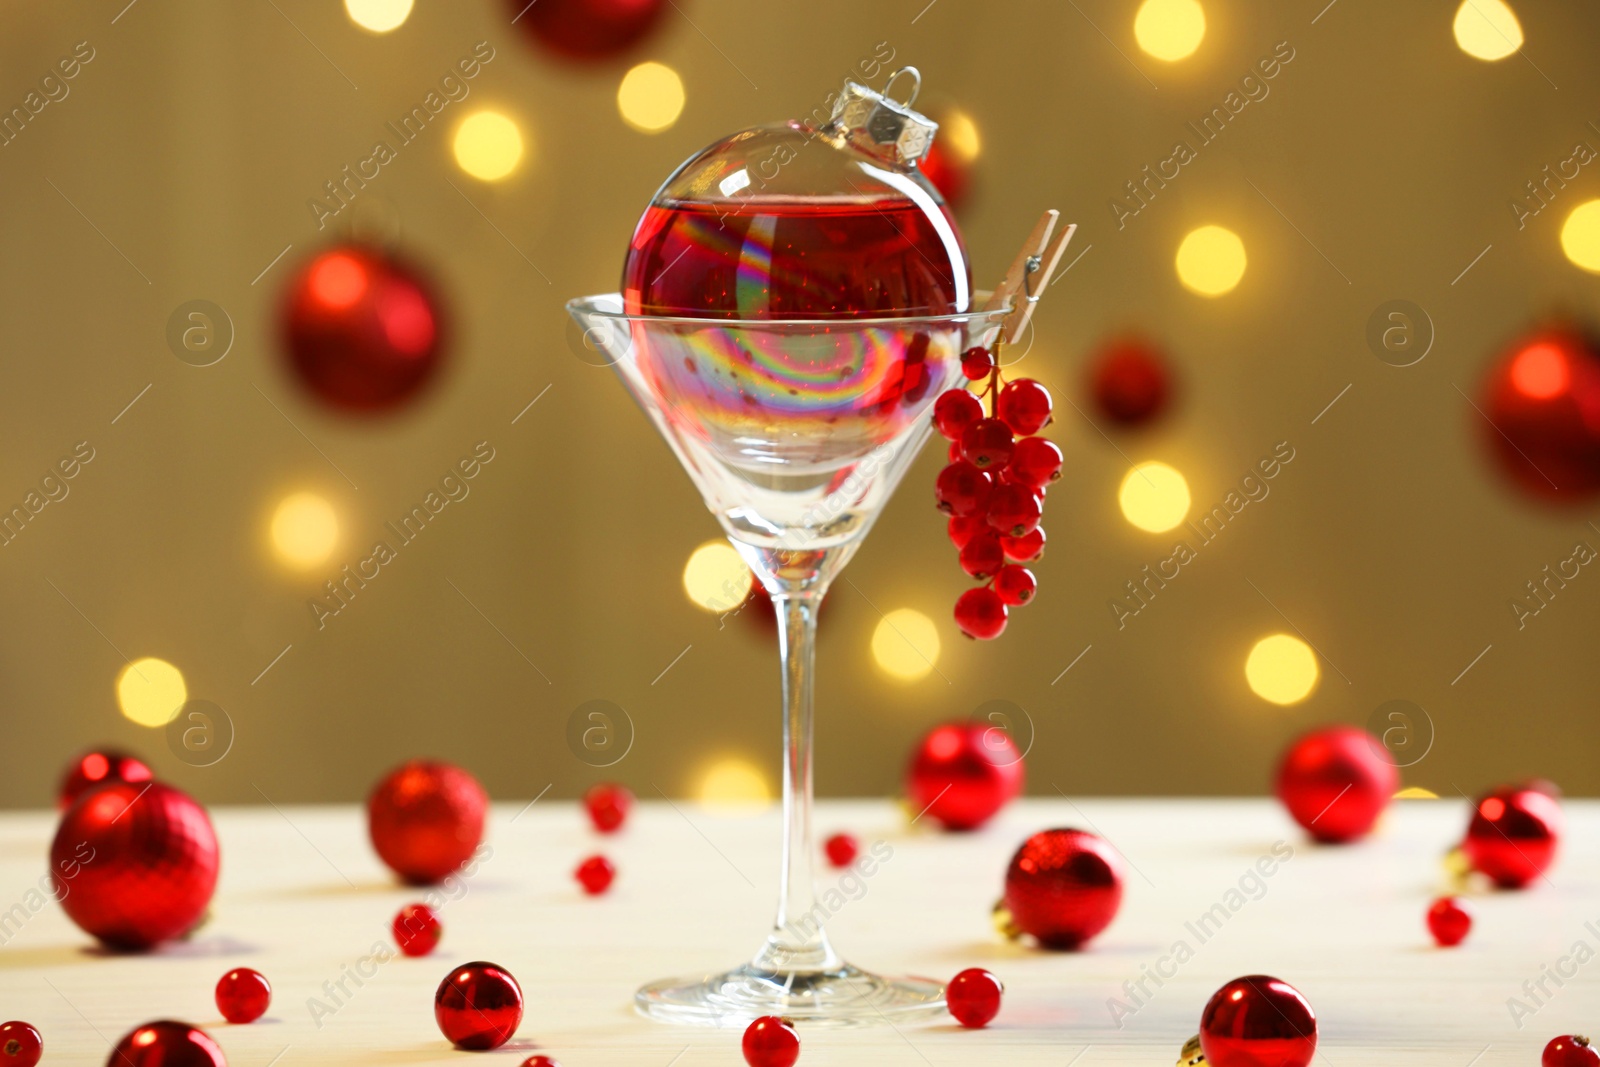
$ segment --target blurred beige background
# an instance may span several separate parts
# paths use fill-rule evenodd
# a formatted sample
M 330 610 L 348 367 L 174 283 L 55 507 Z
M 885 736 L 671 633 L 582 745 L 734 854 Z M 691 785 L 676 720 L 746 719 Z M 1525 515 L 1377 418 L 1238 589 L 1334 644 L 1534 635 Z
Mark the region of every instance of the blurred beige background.
M 907 750 L 923 729 L 1000 698 L 1031 718 L 1030 792 L 1258 794 L 1286 740 L 1318 721 L 1366 722 L 1386 700 L 1411 700 L 1432 718 L 1433 747 L 1404 780 L 1446 795 L 1537 772 L 1580 794 L 1597 791 L 1600 579 L 1584 573 L 1520 632 L 1509 600 L 1580 541 L 1600 546 L 1594 510 L 1552 511 L 1513 494 L 1490 468 L 1469 402 L 1488 360 L 1518 332 L 1557 308 L 1594 319 L 1598 280 L 1565 262 L 1557 238 L 1566 211 L 1600 192 L 1589 167 L 1520 232 L 1508 202 L 1580 140 L 1600 146 L 1599 10 L 1556 0 L 1517 0 L 1524 54 L 1484 64 L 1455 47 L 1450 3 L 1205 0 L 1209 32 L 1193 58 L 1168 65 L 1137 50 L 1132 0 L 894 0 L 779 3 L 679 0 L 656 37 L 616 64 L 577 68 L 529 47 L 498 0 L 419 0 L 407 25 L 383 37 L 357 29 L 336 0 L 66 0 L 0 14 L 0 107 L 10 108 L 82 40 L 96 57 L 0 155 L 6 254 L 0 258 L 0 500 L 18 503 L 81 440 L 96 457 L 0 554 L 0 670 L 8 754 L 0 804 L 43 807 L 68 756 L 95 741 L 137 749 L 175 783 L 212 802 L 351 801 L 400 759 L 430 754 L 469 766 L 496 797 L 570 796 L 605 775 L 647 794 L 693 795 L 718 759 L 743 759 L 777 781 L 777 677 L 771 633 L 700 611 L 683 596 L 684 560 L 718 528 L 621 387 L 571 349 L 563 301 L 616 286 L 628 235 L 654 189 L 686 155 L 737 128 L 805 113 L 881 40 L 924 72 L 925 100 L 964 108 L 982 135 L 976 193 L 961 217 L 979 285 L 992 284 L 1043 207 L 1079 222 L 1078 261 L 1042 307 L 1027 369 L 1085 410 L 1085 357 L 1110 334 L 1134 325 L 1166 344 L 1183 380 L 1174 415 L 1146 434 L 1102 432 L 1058 399 L 1067 477 L 1050 495 L 1040 595 L 994 644 L 960 640 L 948 610 L 965 585 L 930 499 L 941 457 L 930 447 L 829 601 L 820 651 L 818 788 L 829 795 L 896 791 Z M 497 50 L 458 115 L 447 114 L 371 184 L 361 225 L 391 232 L 435 274 L 452 310 L 453 362 L 436 390 L 399 417 L 352 421 L 319 408 L 286 376 L 274 341 L 275 304 L 295 264 L 326 242 L 305 203 L 481 40 Z M 1107 604 L 1174 540 L 1136 530 L 1119 515 L 1115 491 L 1131 460 L 1161 459 L 1186 473 L 1198 509 L 1210 507 L 1282 440 L 1296 457 L 1226 532 L 1121 631 Z M 214 767 L 193 768 L 118 711 L 113 683 L 127 659 L 167 659 L 236 725 L 234 748 Z M 319 633 L 306 600 L 485 439 L 497 457 L 416 544 Z M 1107 203 L 1283 41 L 1295 52 L 1270 89 L 1120 230 Z M 1256 639 L 1287 628 L 1285 616 L 1322 652 L 1320 688 L 1303 704 L 1279 708 L 1251 694 L 1241 668 Z M 266 529 L 279 499 L 300 489 L 324 494 L 339 512 L 343 537 L 327 566 L 294 574 L 274 561 Z M 453 122 L 485 105 L 520 123 L 530 152 L 513 180 L 489 186 L 460 174 L 449 152 Z M 1209 301 L 1182 288 L 1171 263 L 1182 235 L 1207 222 L 1241 235 L 1250 266 L 1237 291 Z M 675 127 L 650 136 L 622 123 L 614 93 L 628 65 L 647 58 L 679 70 L 689 102 Z M 869 646 L 882 610 L 919 609 L 939 623 L 938 671 L 905 683 L 876 667 Z M 1379 361 L 1364 340 L 1369 315 L 1393 298 L 1420 304 L 1438 331 L 1427 359 L 1403 370 Z M 173 309 L 198 298 L 224 307 L 237 333 L 228 357 L 202 369 L 176 359 L 164 336 Z M 598 771 L 568 750 L 568 717 L 595 698 L 626 709 L 636 740 L 620 764 Z

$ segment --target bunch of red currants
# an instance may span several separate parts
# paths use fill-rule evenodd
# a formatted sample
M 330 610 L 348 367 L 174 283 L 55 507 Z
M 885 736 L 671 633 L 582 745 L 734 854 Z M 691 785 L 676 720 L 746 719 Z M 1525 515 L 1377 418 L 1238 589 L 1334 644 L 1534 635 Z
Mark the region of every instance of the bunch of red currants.
M 939 433 L 951 442 L 948 464 L 936 481 L 936 505 L 949 516 L 948 534 L 966 574 L 986 584 L 963 593 L 954 607 L 955 621 L 967 637 L 988 640 L 999 636 L 1005 629 L 1010 608 L 1030 602 L 1036 590 L 1036 578 L 1024 564 L 1040 557 L 1046 536 L 1039 524 L 1047 485 L 1060 477 L 1063 455 L 1054 442 L 1034 435 L 1052 420 L 1052 400 L 1046 387 L 1027 377 L 1004 382 L 993 353 L 986 347 L 973 347 L 962 354 L 962 371 L 969 382 L 988 381 L 977 395 L 963 387 L 948 390 L 936 400 L 933 417 Z

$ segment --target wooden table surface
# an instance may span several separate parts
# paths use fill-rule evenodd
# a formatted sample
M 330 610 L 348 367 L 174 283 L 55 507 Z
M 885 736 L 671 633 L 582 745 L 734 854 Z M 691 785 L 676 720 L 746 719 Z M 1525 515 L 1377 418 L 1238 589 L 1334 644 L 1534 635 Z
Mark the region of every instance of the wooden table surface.
M 947 835 L 911 827 L 888 802 L 822 803 L 818 827 L 888 842 L 894 852 L 828 924 L 836 945 L 854 962 L 871 969 L 946 977 L 969 965 L 987 966 L 1008 984 L 1004 1010 L 987 1032 L 965 1032 L 950 1024 L 802 1032 L 802 1065 L 1141 1064 L 1168 1067 L 1214 989 L 1235 975 L 1270 972 L 1301 988 L 1320 1016 L 1319 1065 L 1532 1066 L 1549 1036 L 1600 1029 L 1600 926 L 1600 803 L 1568 802 L 1568 844 L 1548 879 L 1527 892 L 1474 894 L 1477 923 L 1467 943 L 1454 951 L 1432 948 L 1422 916 L 1442 877 L 1439 856 L 1466 824 L 1464 801 L 1397 802 L 1377 837 L 1356 847 L 1314 847 L 1271 801 L 1021 801 L 979 834 Z M 518 977 L 528 1005 L 517 1039 L 485 1061 L 518 1064 L 537 1046 L 569 1067 L 739 1065 L 738 1033 L 651 1023 L 631 1012 L 631 992 L 646 979 L 726 968 L 752 953 L 766 932 L 775 898 L 777 814 L 715 814 L 690 805 L 641 804 L 623 834 L 605 840 L 589 831 L 574 803 L 497 806 L 487 840 L 492 850 L 473 877 L 446 889 L 444 940 L 431 958 L 369 961 L 389 946 L 389 919 L 420 892 L 394 885 L 366 843 L 363 818 L 356 808 L 217 809 L 213 814 L 223 849 L 222 877 L 209 922 L 190 940 L 144 956 L 104 955 L 52 903 L 0 933 L 0 1017 L 28 1019 L 45 1034 L 45 1063 L 103 1064 L 111 1041 L 141 1022 L 177 1017 L 210 1028 L 235 1067 L 469 1063 L 445 1044 L 432 1019 L 432 992 L 453 964 L 488 958 Z M 1010 854 L 1029 832 L 1058 825 L 1097 829 L 1130 861 L 1122 913 L 1086 952 L 1056 955 L 1004 942 L 988 918 Z M 0 910 L 22 902 L 43 872 L 54 817 L 40 813 L 0 816 Z M 222 1024 L 211 998 L 216 978 L 239 964 L 262 970 L 274 985 L 274 1002 L 265 1019 L 246 1027 Z M 585 899 L 570 876 L 578 860 L 602 849 L 620 869 L 610 894 Z M 337 1000 L 323 987 L 358 969 L 372 975 Z M 1219 904 L 1227 916 L 1200 930 L 1199 918 Z M 1256 864 L 1279 854 L 1263 879 Z M 1512 997 L 1532 1011 L 1514 1019 Z

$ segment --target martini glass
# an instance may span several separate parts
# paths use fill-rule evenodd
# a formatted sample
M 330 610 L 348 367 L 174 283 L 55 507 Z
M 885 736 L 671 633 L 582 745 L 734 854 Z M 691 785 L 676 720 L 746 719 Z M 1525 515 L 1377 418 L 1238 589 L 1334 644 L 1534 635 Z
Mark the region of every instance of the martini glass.
M 590 348 L 615 368 L 625 386 L 667 441 L 733 544 L 771 596 L 778 615 L 783 715 L 783 833 L 778 907 L 770 934 L 749 962 L 724 973 L 654 981 L 636 992 L 635 1006 L 647 1016 L 673 1022 L 718 1026 L 771 1014 L 807 1022 L 846 1024 L 895 1022 L 944 1010 L 942 984 L 928 979 L 880 977 L 846 963 L 827 938 L 813 880 L 813 672 L 817 609 L 830 583 L 850 559 L 931 432 L 931 406 L 960 376 L 960 353 L 975 345 L 993 345 L 1007 310 L 923 317 L 786 320 L 742 320 L 626 315 L 620 294 L 572 300 L 567 306 Z

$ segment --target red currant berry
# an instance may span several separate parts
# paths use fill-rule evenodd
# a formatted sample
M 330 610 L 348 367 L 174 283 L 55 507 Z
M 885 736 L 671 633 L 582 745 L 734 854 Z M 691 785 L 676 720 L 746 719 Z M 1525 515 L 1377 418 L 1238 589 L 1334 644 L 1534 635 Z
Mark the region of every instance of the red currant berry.
M 560 1063 L 552 1057 L 540 1054 L 528 1057 L 521 1065 L 521 1067 L 561 1067 Z
M 964 461 L 958 461 L 947 466 L 940 473 L 936 482 L 936 503 L 940 510 L 956 516 L 966 516 L 981 512 L 987 505 L 992 487 L 992 480 L 988 475 L 971 464 Z
M 575 870 L 574 876 L 588 895 L 599 895 L 605 893 L 611 885 L 616 873 L 614 865 L 603 856 L 595 855 L 584 860 Z
M 957 974 L 947 985 L 945 993 L 947 1007 L 950 1013 L 964 1028 L 982 1028 L 994 1019 L 1000 1009 L 1003 985 L 992 973 L 980 968 L 969 968 Z
M 942 393 L 935 402 L 933 415 L 935 426 L 940 434 L 951 441 L 958 441 L 965 428 L 983 417 L 983 405 L 978 398 L 963 388 L 955 388 Z
M 599 783 L 589 789 L 583 797 L 583 804 L 596 830 L 604 834 L 613 833 L 623 825 L 634 801 L 634 795 L 623 785 L 612 783 Z
M 29 1023 L 18 1021 L 9 1021 L 0 1026 L 0 1063 L 8 1067 L 34 1067 L 40 1060 L 42 1053 L 42 1040 L 38 1031 Z
M 959 556 L 959 562 L 964 571 L 973 578 L 982 581 L 989 580 L 1003 565 L 1004 559 L 999 537 L 993 530 L 982 530 L 973 536 L 961 550 Z
M 994 488 L 989 500 L 987 520 L 990 526 L 1007 536 L 1022 537 L 1038 526 L 1042 513 L 1042 500 L 1036 491 L 1026 486 L 1014 484 L 1002 484 Z
M 226 1057 L 217 1042 L 203 1029 L 181 1022 L 158 1020 L 139 1026 L 125 1034 L 114 1047 L 106 1064 L 120 1067 L 227 1067 Z
M 995 577 L 993 584 L 993 589 L 1003 602 L 1009 606 L 1018 606 L 1031 602 L 1036 591 L 1036 578 L 1028 568 L 1016 565 L 1008 565 L 1000 568 Z
M 969 590 L 958 598 L 954 612 L 955 621 L 964 634 L 971 638 L 990 640 L 999 636 L 1005 629 L 1008 613 L 1006 605 L 994 591 L 986 586 Z
M 972 424 L 964 432 L 961 439 L 962 454 L 965 460 L 981 470 L 1002 469 L 1009 463 L 1014 449 L 1013 433 L 1005 423 L 997 419 L 987 418 Z
M 253 1022 L 265 1013 L 271 1001 L 271 988 L 266 978 L 258 972 L 249 968 L 238 968 L 225 973 L 215 986 L 215 1002 L 222 1015 L 231 1023 L 239 1024 Z
M 1434 901 L 1427 912 L 1426 920 L 1429 929 L 1437 944 L 1442 947 L 1456 946 L 1467 936 L 1472 924 L 1472 915 L 1455 897 L 1441 897 Z
M 846 833 L 837 833 L 827 838 L 824 848 L 830 863 L 836 868 L 848 867 L 856 858 L 859 852 L 859 844 L 853 835 Z
M 1043 385 L 1032 379 L 1022 378 L 1011 382 L 1003 388 L 996 402 L 996 415 L 1020 436 L 1032 435 L 1051 421 L 1052 403 L 1050 393 Z
M 1062 451 L 1050 440 L 1038 437 L 1026 437 L 1016 443 L 1011 460 L 1005 471 L 1009 481 L 1041 489 L 1051 482 L 1059 478 L 1063 461 Z
M 441 1032 L 458 1049 L 479 1051 L 498 1048 L 511 1038 L 520 1024 L 523 1012 L 523 996 L 519 984 L 509 972 L 491 962 L 477 961 L 454 968 L 441 983 L 435 996 L 435 1017 Z
M 968 349 L 962 356 L 961 361 L 963 374 L 969 380 L 980 380 L 991 375 L 995 366 L 993 358 L 988 349 L 980 346 Z
M 791 1067 L 797 1061 L 800 1050 L 799 1038 L 792 1026 L 786 1020 L 776 1016 L 764 1016 L 754 1020 L 745 1031 L 742 1041 L 743 1056 L 749 1067 Z
M 1012 562 L 1021 563 L 1036 560 L 1042 553 L 1046 539 L 1043 527 L 1037 527 L 1023 537 L 1001 536 L 1001 543 L 1004 557 Z
M 968 516 L 953 516 L 948 520 L 947 529 L 949 540 L 959 551 L 979 532 L 988 529 L 985 516 L 975 514 Z
M 1592 1047 L 1588 1038 L 1580 1035 L 1564 1035 L 1552 1039 L 1544 1048 L 1541 1058 L 1541 1067 L 1593 1067 L 1600 1062 L 1600 1054 Z
M 392 931 L 398 946 L 403 954 L 409 957 L 420 957 L 431 953 L 438 943 L 442 933 L 442 926 L 434 911 L 426 904 L 411 904 L 402 908 L 395 917 L 392 924 Z

